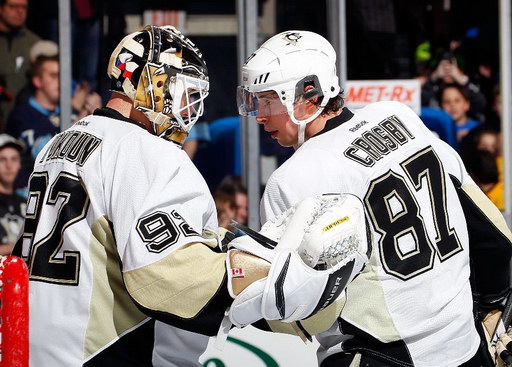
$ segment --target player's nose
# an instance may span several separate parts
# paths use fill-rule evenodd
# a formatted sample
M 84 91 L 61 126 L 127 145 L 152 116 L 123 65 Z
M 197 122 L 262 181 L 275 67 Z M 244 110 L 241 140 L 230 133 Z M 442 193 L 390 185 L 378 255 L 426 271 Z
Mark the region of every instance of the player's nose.
M 256 120 L 259 124 L 263 124 L 267 122 L 268 120 L 269 119 L 265 116 L 262 116 L 258 115 L 257 117 L 256 115 Z

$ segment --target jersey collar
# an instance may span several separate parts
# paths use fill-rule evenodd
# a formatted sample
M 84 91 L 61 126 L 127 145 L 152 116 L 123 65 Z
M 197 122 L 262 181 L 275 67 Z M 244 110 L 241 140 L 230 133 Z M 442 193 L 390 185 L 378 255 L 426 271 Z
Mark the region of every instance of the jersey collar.
M 110 118 L 119 120 L 134 124 L 146 130 L 146 128 L 141 124 L 134 120 L 127 118 L 117 111 L 109 107 L 102 107 L 104 108 L 99 108 L 94 111 L 93 115 Z
M 313 136 L 317 136 L 329 131 L 333 129 L 350 120 L 354 115 L 355 114 L 346 107 L 344 107 L 339 115 L 332 118 L 327 121 L 324 127 L 321 131 Z

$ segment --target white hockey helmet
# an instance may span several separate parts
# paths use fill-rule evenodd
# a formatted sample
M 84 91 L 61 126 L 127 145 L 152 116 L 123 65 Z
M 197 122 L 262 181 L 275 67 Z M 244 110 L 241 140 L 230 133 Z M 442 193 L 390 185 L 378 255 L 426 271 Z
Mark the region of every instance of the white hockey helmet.
M 204 100 L 208 94 L 209 82 L 206 64 L 198 48 L 186 37 L 172 26 L 146 26 L 143 30 L 129 34 L 122 40 L 113 52 L 110 59 L 107 72 L 112 81 L 111 90 L 128 96 L 133 102 L 134 108 L 144 113 L 152 123 L 155 134 L 182 145 L 192 127 L 204 111 Z
M 339 80 L 336 71 L 336 53 L 332 45 L 323 37 L 313 32 L 307 31 L 292 30 L 277 34 L 268 40 L 248 58 L 242 68 L 242 85 L 238 87 L 237 98 L 239 114 L 244 115 L 256 115 L 258 110 L 258 100 L 255 93 L 267 91 L 275 91 L 280 99 L 292 121 L 302 127 L 302 135 L 306 124 L 310 122 L 320 115 L 331 97 L 337 96 L 340 92 Z M 315 114 L 304 119 L 294 114 L 294 108 L 296 104 L 315 97 L 322 97 L 319 107 Z M 304 93 L 305 86 L 312 86 L 313 88 Z M 303 143 L 303 138 L 299 132 L 299 145 Z M 275 113 L 282 113 L 283 109 L 277 109 Z

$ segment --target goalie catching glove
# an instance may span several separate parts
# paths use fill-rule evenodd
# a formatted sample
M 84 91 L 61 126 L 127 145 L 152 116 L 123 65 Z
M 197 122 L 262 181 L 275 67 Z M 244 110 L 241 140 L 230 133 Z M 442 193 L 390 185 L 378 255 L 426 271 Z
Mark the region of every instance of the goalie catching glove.
M 229 245 L 231 249 L 227 258 L 228 278 L 228 288 L 234 300 L 229 312 L 229 317 L 232 323 L 241 328 L 262 318 L 268 320 L 281 320 L 288 322 L 305 319 L 323 309 L 339 298 L 347 285 L 362 269 L 368 260 L 370 241 L 368 236 L 364 211 L 361 201 L 354 196 L 346 194 L 331 194 L 305 199 L 263 226 L 260 233 L 279 243 L 274 250 L 267 249 L 247 235 L 235 239 Z

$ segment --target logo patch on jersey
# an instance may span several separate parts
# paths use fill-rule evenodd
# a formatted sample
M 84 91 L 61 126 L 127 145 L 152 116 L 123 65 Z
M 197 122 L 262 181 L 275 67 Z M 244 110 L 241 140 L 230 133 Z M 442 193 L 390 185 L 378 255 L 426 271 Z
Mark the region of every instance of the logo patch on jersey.
M 244 269 L 240 267 L 238 268 L 232 268 L 231 271 L 231 276 L 234 278 L 241 278 L 245 277 Z

